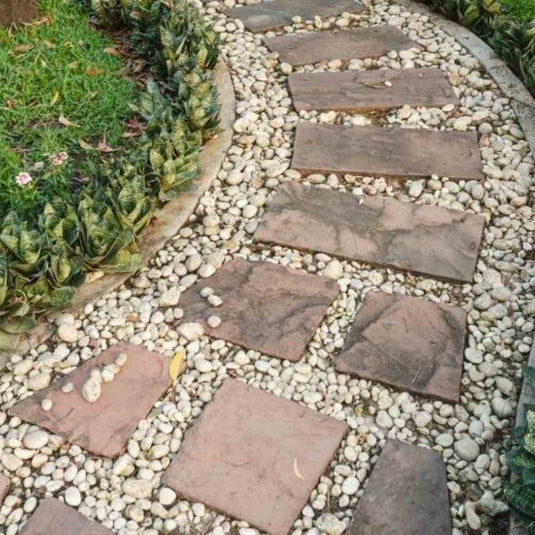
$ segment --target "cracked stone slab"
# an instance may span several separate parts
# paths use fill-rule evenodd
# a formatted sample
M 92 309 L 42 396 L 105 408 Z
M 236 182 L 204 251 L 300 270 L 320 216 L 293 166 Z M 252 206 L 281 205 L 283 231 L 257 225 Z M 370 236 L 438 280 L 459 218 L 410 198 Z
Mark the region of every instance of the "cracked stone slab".
M 342 60 L 376 58 L 384 55 L 393 50 L 397 51 L 415 48 L 420 49 L 419 45 L 411 40 L 402 32 L 396 28 L 385 26 L 375 26 L 375 27 L 333 31 L 313 32 L 305 34 L 279 36 L 265 39 L 266 46 L 273 52 L 278 52 L 280 56 L 280 61 L 296 66 L 310 64 L 337 59 Z
M 372 472 L 363 494 L 354 513 L 353 519 L 347 531 L 348 535 L 450 535 L 452 531 L 445 465 L 440 456 L 431 450 L 390 439 L 386 443 Z
M 255 32 L 261 32 L 275 29 L 287 25 L 292 25 L 292 17 L 299 16 L 304 20 L 312 20 L 317 15 L 322 17 L 339 15 L 344 12 L 353 13 L 359 13 L 366 9 L 360 2 L 353 0 L 306 0 L 275 0 L 268 2 L 263 2 L 243 7 L 237 7 L 230 10 L 230 16 L 240 19 L 248 30 Z
M 9 491 L 10 485 L 10 479 L 4 475 L 0 473 L 0 506 L 7 495 Z
M 290 183 L 281 187 L 269 205 L 259 224 L 254 236 L 255 241 L 274 243 L 293 248 L 325 253 L 344 258 L 403 269 L 446 279 L 468 282 L 472 280 L 484 227 L 485 220 L 483 216 L 439 207 L 401 202 L 391 198 L 375 196 L 371 197 Z
M 201 502 L 222 513 L 248 522 L 272 535 L 286 535 L 303 508 L 316 484 L 335 454 L 347 430 L 346 424 L 320 414 L 297 403 L 278 397 L 234 379 L 227 379 L 217 392 L 213 400 L 204 410 L 200 418 L 186 436 L 177 455 L 163 477 L 163 482 L 190 501 Z
M 97 357 L 88 361 L 71 373 L 55 381 L 49 388 L 39 391 L 10 408 L 8 413 L 65 437 L 70 443 L 77 444 L 93 454 L 108 457 L 115 457 L 124 451 L 126 444 L 141 419 L 145 418 L 154 404 L 172 384 L 169 372 L 169 359 L 159 353 L 151 352 L 140 346 L 125 344 L 118 344 L 104 351 Z M 101 385 L 102 390 L 101 395 L 95 403 L 88 403 L 82 396 L 82 387 L 94 369 L 101 369 L 108 364 L 112 364 L 119 353 L 126 353 L 129 359 L 112 381 Z M 52 401 L 51 411 L 44 411 L 41 406 L 41 401 L 46 398 Z M 60 387 L 71 382 L 75 389 L 65 394 Z
M 419 129 L 368 127 L 316 124 L 304 121 L 297 126 L 292 163 L 293 168 L 305 173 L 321 172 L 326 173 L 356 173 L 368 176 L 425 177 L 436 175 L 453 179 L 483 179 L 477 134 L 473 132 L 434 131 Z
M 47 498 L 41 502 L 39 506 L 24 526 L 20 535 L 113 535 L 113 531 L 85 517 L 77 511 L 54 498 Z
M 307 73 L 294 73 L 289 76 L 289 86 L 296 110 L 326 110 L 349 111 L 387 110 L 407 105 L 411 106 L 440 107 L 450 104 L 458 105 L 459 101 L 443 72 L 436 68 L 425 68 L 421 69 L 404 69 L 400 70 L 382 69 L 361 72 L 353 71 Z
M 226 263 L 210 278 L 202 280 L 186 291 L 181 297 L 180 304 L 184 311 L 183 322 L 200 322 L 206 334 L 274 357 L 295 361 L 299 359 L 338 291 L 336 282 L 323 277 L 303 273 L 267 262 L 249 262 L 238 259 Z M 199 294 L 204 287 L 212 288 L 224 303 L 219 307 L 213 307 Z M 211 316 L 218 316 L 222 321 L 218 328 L 210 328 L 206 320 Z
M 432 302 L 420 298 L 373 292 L 367 294 L 366 299 L 357 313 L 341 354 L 337 358 L 335 367 L 337 371 L 384 383 L 414 393 L 436 397 L 453 403 L 459 400 L 466 329 L 466 314 L 461 308 Z

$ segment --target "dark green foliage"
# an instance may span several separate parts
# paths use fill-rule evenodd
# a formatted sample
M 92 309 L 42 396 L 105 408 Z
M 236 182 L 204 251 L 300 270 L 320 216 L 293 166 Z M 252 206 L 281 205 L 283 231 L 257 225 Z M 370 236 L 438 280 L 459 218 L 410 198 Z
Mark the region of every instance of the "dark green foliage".
M 432 8 L 445 14 L 450 18 L 468 27 L 487 42 L 520 78 L 531 93 L 535 96 L 535 0 L 420 0 Z

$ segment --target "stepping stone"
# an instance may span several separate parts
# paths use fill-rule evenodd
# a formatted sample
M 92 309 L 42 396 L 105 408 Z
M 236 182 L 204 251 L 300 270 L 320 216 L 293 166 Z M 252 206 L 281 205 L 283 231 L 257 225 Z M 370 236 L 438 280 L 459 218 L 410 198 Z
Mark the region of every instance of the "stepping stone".
M 9 409 L 10 414 L 49 430 L 64 437 L 71 443 L 77 444 L 93 454 L 112 458 L 123 452 L 127 442 L 141 419 L 145 418 L 155 403 L 172 384 L 169 372 L 169 360 L 161 354 L 148 351 L 140 346 L 120 344 L 108 349 L 95 358 L 87 362 L 71 373 L 54 382 L 49 388 L 38 392 Z M 90 375 L 91 371 L 113 363 L 119 353 L 126 353 L 129 359 L 112 381 L 101 385 L 101 395 L 96 402 L 89 403 L 82 396 L 82 387 Z M 52 401 L 52 408 L 48 411 L 42 410 L 41 401 L 46 398 Z M 70 382 L 75 388 L 69 393 L 62 392 L 61 387 Z
M 346 30 L 317 32 L 304 34 L 288 35 L 265 39 L 265 43 L 272 52 L 279 52 L 281 62 L 285 62 L 295 66 L 310 64 L 337 59 L 342 60 L 373 58 L 378 58 L 393 50 L 397 51 L 415 48 L 420 48 L 418 44 L 412 41 L 400 30 L 387 26 L 378 26 L 369 28 L 361 28 Z
M 85 517 L 77 511 L 54 498 L 47 498 L 41 502 L 39 506 L 33 515 L 29 519 L 22 529 L 21 535 L 113 535 L 113 531 Z
M 435 68 L 426 68 L 422 69 L 406 69 L 400 70 L 384 69 L 359 72 L 353 71 L 309 73 L 294 73 L 289 76 L 289 86 L 296 110 L 328 110 L 351 111 L 387 110 L 407 105 L 411 106 L 440 107 L 450 104 L 458 105 L 459 101 L 442 71 Z
M 361 497 L 346 535 L 452 535 L 449 499 L 447 487 L 446 470 L 442 459 L 433 451 L 394 440 L 388 440 L 383 449 L 367 483 L 363 496 Z
M 357 13 L 365 10 L 365 6 L 354 0 L 306 0 L 276 0 L 267 2 L 262 2 L 244 7 L 237 7 L 230 10 L 230 16 L 240 19 L 248 30 L 255 32 L 260 32 L 275 29 L 287 25 L 292 25 L 292 17 L 299 16 L 304 20 L 312 20 L 316 15 L 324 17 L 337 15 L 344 12 Z
M 434 131 L 419 129 L 367 127 L 330 125 L 300 122 L 297 127 L 292 167 L 304 173 L 322 172 L 347 173 L 356 173 L 369 176 L 428 177 L 434 174 L 452 179 L 483 179 L 477 134 L 473 132 Z
M 4 475 L 0 473 L 0 506 L 7 495 L 9 491 L 10 485 L 10 479 Z
M 454 403 L 459 400 L 466 326 L 466 315 L 462 308 L 430 302 L 420 298 L 373 292 L 368 295 L 358 311 L 342 352 L 337 358 L 335 367 L 337 371 L 384 383 L 410 392 L 436 397 Z
M 460 211 L 449 210 L 441 207 L 400 202 L 391 198 L 375 196 L 358 196 L 348 193 L 291 183 L 281 187 L 262 218 L 254 236 L 255 241 L 274 243 L 293 248 L 325 253 L 340 257 L 408 270 L 441 278 L 468 282 L 472 280 L 485 221 L 483 216 Z
M 249 262 L 242 260 L 234 260 L 223 265 L 212 277 L 201 281 L 187 291 L 181 298 L 180 304 L 186 314 L 181 323 L 196 322 L 203 324 L 205 333 L 213 337 L 225 340 L 274 357 L 295 361 L 299 359 L 338 291 L 336 282 L 323 277 L 306 274 L 267 262 Z M 211 287 L 224 303 L 219 307 L 213 307 L 199 294 L 204 287 Z M 218 328 L 210 328 L 206 320 L 211 316 L 218 316 L 222 321 Z
M 298 404 L 232 379 L 227 379 L 184 440 L 179 452 L 162 478 L 164 483 L 192 502 L 201 502 L 218 511 L 249 523 L 273 535 L 286 535 L 289 531 L 336 452 L 347 430 L 347 425 Z

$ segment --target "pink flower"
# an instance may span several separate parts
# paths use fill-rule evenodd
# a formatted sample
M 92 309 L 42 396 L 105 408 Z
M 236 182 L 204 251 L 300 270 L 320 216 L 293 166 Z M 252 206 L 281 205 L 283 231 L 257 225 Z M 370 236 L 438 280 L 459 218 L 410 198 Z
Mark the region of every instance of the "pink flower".
M 19 186 L 23 187 L 30 183 L 32 181 L 32 177 L 27 173 L 25 172 L 21 172 L 15 177 L 15 181 Z
M 52 154 L 50 157 L 51 163 L 55 166 L 61 166 L 68 158 L 68 154 L 65 152 L 61 152 L 53 156 Z

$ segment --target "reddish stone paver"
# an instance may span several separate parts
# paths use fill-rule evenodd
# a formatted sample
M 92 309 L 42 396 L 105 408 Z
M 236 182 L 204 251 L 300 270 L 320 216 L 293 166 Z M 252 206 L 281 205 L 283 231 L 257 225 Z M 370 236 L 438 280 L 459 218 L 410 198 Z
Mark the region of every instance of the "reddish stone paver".
M 458 105 L 459 101 L 443 72 L 435 68 L 405 69 L 400 70 L 382 69 L 360 72 L 353 71 L 306 73 L 294 73 L 289 76 L 289 86 L 295 107 L 298 111 L 309 110 L 363 111 L 374 110 L 387 110 L 408 105 L 412 106 L 441 107 L 450 104 Z
M 248 30 L 255 32 L 260 32 L 278 28 L 292 23 L 292 17 L 299 16 L 305 20 L 312 20 L 316 15 L 324 17 L 337 15 L 343 12 L 356 13 L 366 10 L 362 4 L 354 0 L 308 0 L 304 2 L 300 0 L 273 0 L 231 9 L 230 16 L 240 19 Z
M 418 44 L 409 39 L 405 34 L 396 28 L 385 26 L 376 26 L 369 28 L 358 28 L 346 30 L 320 32 L 292 35 L 286 35 L 265 39 L 265 43 L 272 52 L 279 52 L 281 62 L 286 62 L 295 66 L 310 64 L 337 59 L 342 60 L 376 58 L 384 55 L 393 50 L 399 51 L 414 48 L 419 48 Z
M 440 456 L 430 450 L 393 440 L 388 440 L 382 451 L 367 483 L 364 493 L 359 502 L 346 535 L 451 535 L 452 531 L 445 465 Z
M 4 475 L 0 473 L 0 506 L 7 495 L 9 491 L 10 485 L 10 479 Z
M 300 122 L 297 127 L 292 164 L 293 168 L 305 173 L 319 172 L 352 173 L 374 176 L 427 177 L 435 174 L 452 179 L 483 179 L 477 134 L 473 132 L 432 131 L 420 129 L 365 127 L 316 124 L 308 122 Z
M 391 198 L 361 196 L 293 183 L 281 187 L 262 218 L 254 237 L 256 241 L 271 242 L 294 248 L 322 252 L 346 258 L 395 267 L 439 277 L 468 282 L 472 280 L 485 221 L 483 216 L 434 206 L 400 202 Z
M 272 535 L 286 535 L 335 453 L 347 429 L 346 425 L 298 404 L 275 396 L 236 380 L 227 379 L 198 421 L 186 436 L 178 454 L 163 477 L 163 482 L 191 501 L 198 501 L 226 514 L 248 522 Z
M 358 311 L 342 352 L 337 358 L 335 367 L 337 371 L 357 375 L 363 378 L 388 384 L 415 393 L 438 397 L 449 402 L 457 402 L 459 398 L 466 327 L 466 315 L 462 308 L 430 302 L 420 298 L 373 292 L 368 295 Z
M 114 535 L 111 530 L 93 521 L 88 519 L 74 509 L 53 498 L 47 498 L 41 502 L 37 509 L 24 526 L 20 535 Z
M 184 311 L 184 322 L 201 322 L 207 334 L 275 357 L 298 361 L 339 289 L 334 281 L 318 276 L 306 274 L 267 262 L 249 262 L 242 260 L 234 260 L 223 265 L 212 277 L 201 281 L 187 291 L 181 298 L 180 304 Z M 213 307 L 200 294 L 203 287 L 211 287 L 223 302 L 222 307 Z M 210 328 L 205 320 L 214 315 L 220 317 L 222 322 L 218 328 Z
M 172 383 L 169 374 L 167 358 L 158 353 L 148 351 L 143 347 L 125 344 L 119 344 L 110 348 L 64 377 L 56 381 L 48 388 L 38 392 L 9 409 L 9 413 L 63 436 L 70 442 L 79 445 L 94 454 L 109 457 L 113 457 L 121 453 L 140 420 L 144 418 L 158 399 L 162 396 Z M 102 394 L 96 402 L 90 403 L 84 400 L 81 393 L 83 385 L 94 368 L 113 363 L 118 354 L 123 352 L 128 355 L 128 360 L 119 373 L 112 382 L 102 384 Z M 41 407 L 41 402 L 45 397 L 51 400 L 53 404 L 51 411 L 44 411 Z M 69 393 L 62 392 L 61 387 L 70 381 L 74 386 L 74 390 Z

